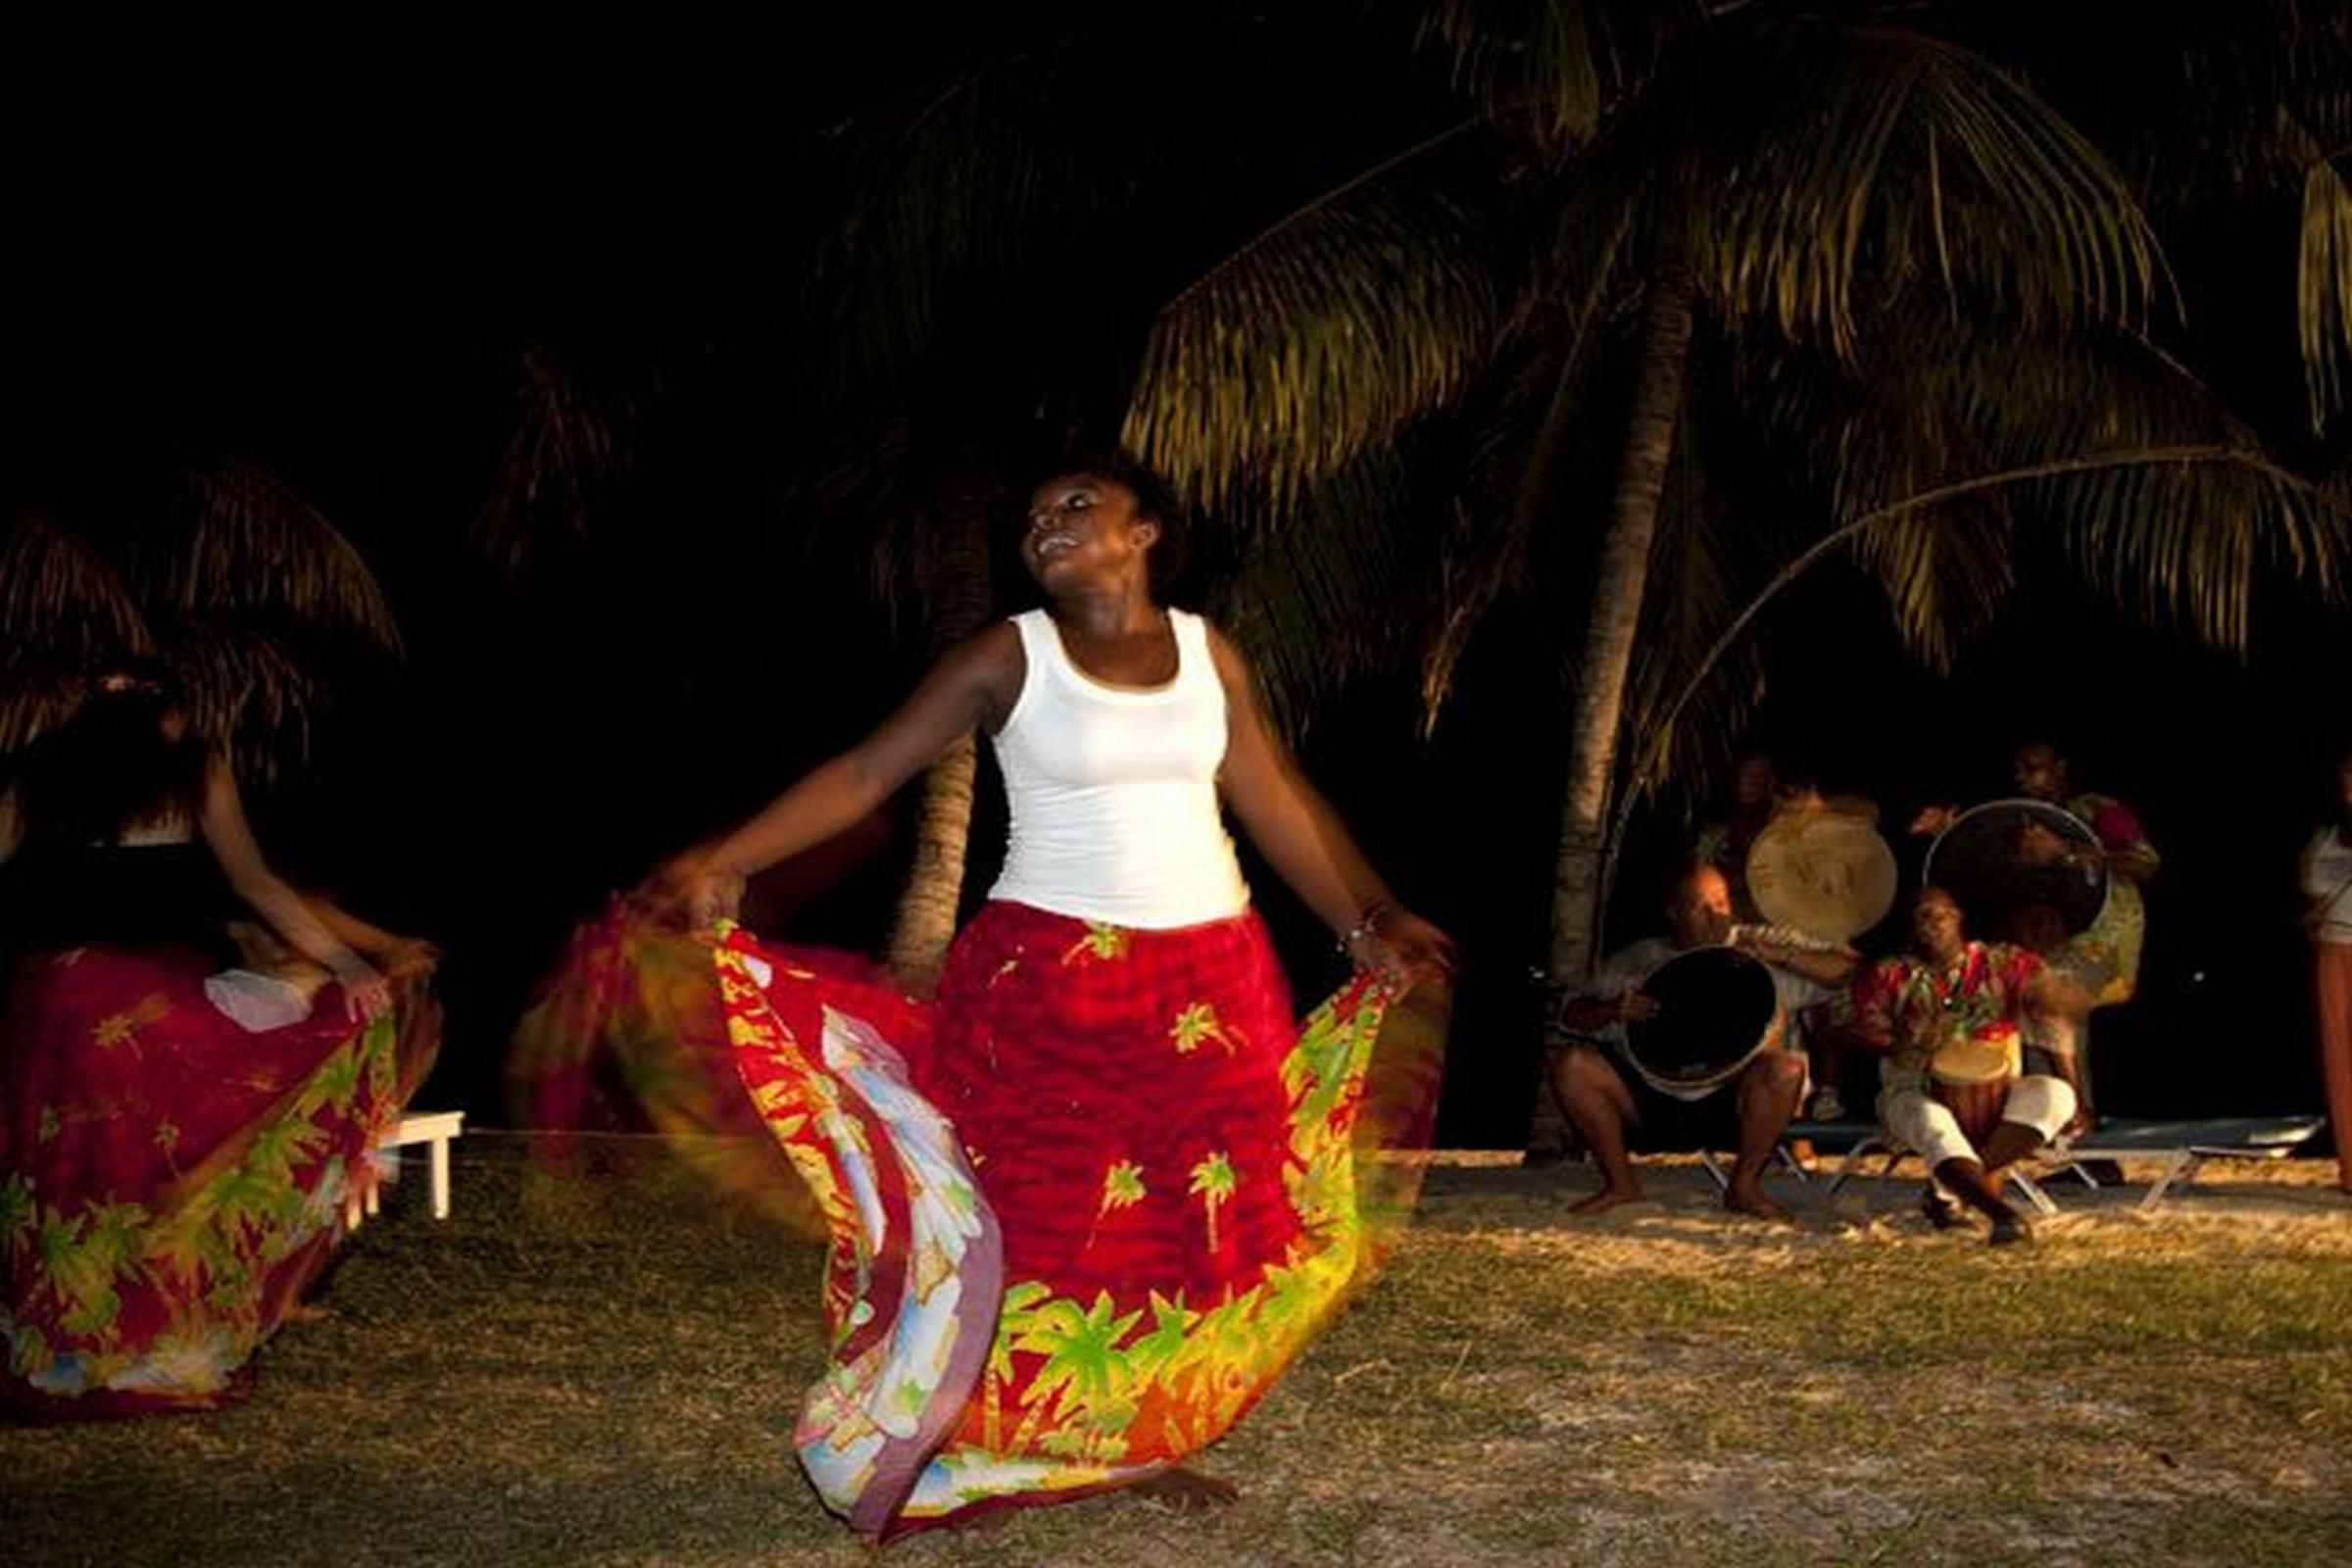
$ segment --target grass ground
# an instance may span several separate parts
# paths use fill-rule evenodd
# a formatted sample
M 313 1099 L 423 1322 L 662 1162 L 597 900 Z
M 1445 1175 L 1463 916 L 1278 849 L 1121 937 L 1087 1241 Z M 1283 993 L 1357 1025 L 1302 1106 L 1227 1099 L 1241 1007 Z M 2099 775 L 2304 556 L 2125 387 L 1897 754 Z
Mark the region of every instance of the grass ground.
M 1588 1223 L 1563 1214 L 1590 1176 L 1473 1167 L 1436 1172 L 1420 1224 L 1388 1272 L 1207 1464 L 1245 1488 L 1230 1513 L 1198 1521 L 1123 1496 L 1027 1512 L 993 1530 L 918 1537 L 880 1555 L 896 1565 L 1200 1564 L 2339 1563 L 2352 1560 L 2352 1208 L 2305 1170 L 2224 1166 L 2153 1222 L 2112 1200 L 2081 1199 L 2023 1254 L 1927 1231 L 1893 1183 L 1780 1229 L 1721 1217 L 1690 1167 L 1655 1172 L 1656 1203 Z M 799 1389 L 818 1367 L 814 1248 L 706 1201 L 661 1168 L 562 1185 L 527 1177 L 512 1144 L 477 1136 L 461 1145 L 456 1217 L 435 1225 L 414 1180 L 357 1239 L 322 1294 L 327 1316 L 289 1327 L 267 1352 L 258 1396 L 234 1411 L 103 1427 L 0 1431 L 0 1562 L 31 1564 L 854 1564 L 876 1557 L 822 1512 L 799 1476 L 785 1439 Z

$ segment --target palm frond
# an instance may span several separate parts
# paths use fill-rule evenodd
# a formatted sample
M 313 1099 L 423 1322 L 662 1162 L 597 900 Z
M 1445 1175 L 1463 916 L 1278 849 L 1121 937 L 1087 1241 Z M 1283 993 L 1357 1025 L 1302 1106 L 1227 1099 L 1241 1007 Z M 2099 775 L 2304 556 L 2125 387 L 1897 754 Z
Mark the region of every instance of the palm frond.
M 1563 307 L 1546 294 L 1532 301 L 1502 338 L 1508 360 L 1488 406 L 1473 416 L 1471 461 L 1440 557 L 1441 609 L 1421 668 L 1421 723 L 1425 737 L 1433 731 L 1453 689 L 1456 673 L 1478 628 L 1494 606 L 1524 586 L 1533 564 L 1539 527 L 1562 525 L 1563 493 L 1578 435 L 1589 431 L 1588 401 L 1605 359 L 1597 343 L 1618 247 L 1614 239 L 1586 260 L 1583 297 Z M 1613 232 L 1621 240 L 1631 214 L 1628 210 Z
M 2147 5 L 2144 0 L 2075 0 L 2067 28 L 2056 28 L 2030 7 L 1968 17 L 1988 52 L 2019 63 L 2106 150 L 2158 209 L 2187 217 L 2220 203 L 2238 208 L 2248 193 L 2290 190 L 2317 158 L 2352 146 L 2352 11 L 2336 0 L 2233 0 L 2230 5 Z
M 1197 501 L 1216 506 L 1259 494 L 1280 508 L 1460 393 L 1489 352 L 1504 285 L 1497 277 L 1495 238 L 1462 193 L 1476 188 L 1476 174 L 1446 180 L 1432 165 L 1450 136 L 1415 147 L 1305 204 L 1236 251 L 1167 304 L 1153 321 L 1121 440 Z
M 14 517 L 0 549 L 0 673 L 13 677 L 41 667 L 85 667 L 94 661 L 154 651 L 151 635 L 137 599 L 115 568 L 79 536 L 38 513 L 26 511 Z
M 2334 161 L 2324 157 L 2311 163 L 2304 179 L 2297 299 L 2298 332 L 2313 429 L 2322 429 L 2330 416 L 2347 408 L 2347 390 L 2352 387 L 2352 194 Z
M 1984 59 L 1927 35 L 1892 29 L 1796 25 L 1762 28 L 1708 57 L 1690 92 L 1706 94 L 1708 138 L 1699 155 L 1700 199 L 1690 204 L 1693 250 L 1703 288 L 1728 319 L 1772 321 L 1788 337 L 1819 339 L 1843 356 L 1856 352 L 1861 318 L 1892 296 L 1934 281 L 1952 308 L 1989 313 L 2027 327 L 2145 319 L 2164 270 L 2155 236 L 2129 188 L 2099 151 L 2048 105 Z
M 180 624 L 169 660 L 186 697 L 190 719 L 199 733 L 217 738 L 227 750 L 238 779 L 267 790 L 305 767 L 312 757 L 316 719 L 329 697 L 326 682 L 276 636 L 233 620 L 207 618 Z
M 825 556 L 824 570 L 844 569 L 858 577 L 870 600 L 883 612 L 894 639 L 916 627 L 920 643 L 934 656 L 980 629 L 993 607 L 1000 529 L 1013 514 L 1013 495 L 1002 471 L 983 457 L 977 443 L 923 435 L 904 411 L 893 409 L 861 419 L 845 419 L 806 474 L 787 492 L 786 507 L 809 521 L 802 539 L 808 551 Z
M 842 357 L 838 374 L 818 377 L 832 387 L 899 373 L 934 348 L 947 303 L 957 290 L 1012 277 L 1046 237 L 1048 213 L 1073 219 L 1102 195 L 1081 175 L 1077 157 L 1054 125 L 1059 62 L 1054 51 L 1016 53 L 984 60 L 893 114 L 843 127 L 838 134 L 849 172 L 848 209 L 822 248 L 809 300 Z
M 1905 639 L 1932 658 L 1957 644 L 2007 591 L 2007 579 L 1988 564 L 1970 570 L 1971 549 L 1988 551 L 2013 530 L 2021 562 L 2044 555 L 2133 610 L 2230 650 L 2246 646 L 2253 598 L 2265 577 L 2293 580 L 2328 596 L 2345 580 L 2352 531 L 2323 490 L 2274 462 L 2253 430 L 2182 367 L 2143 340 L 2117 334 L 2036 339 L 1996 333 L 1914 312 L 1884 322 L 1879 346 L 1852 368 L 1824 364 L 1762 345 L 1748 363 L 1751 407 L 1806 454 L 1800 492 L 1810 486 L 1837 524 L 1976 475 L 2063 465 L 2046 475 L 1931 509 L 1907 508 L 1857 537 L 1858 560 L 1886 585 Z M 2075 460 L 2135 451 L 2194 454 L 2178 460 L 2070 466 Z M 1940 560 L 1931 597 L 1921 573 Z M 1924 535 L 1940 530 L 1953 538 L 1932 546 Z
M 1988 627 L 2017 586 L 2012 517 L 1997 497 L 1978 496 L 1956 501 L 1936 510 L 1902 512 L 1857 533 L 1851 548 L 1856 564 L 1879 584 L 1886 599 L 1896 630 L 1915 658 L 1937 673 L 1948 673 L 1958 654 Z
M 227 616 L 254 625 L 285 625 L 302 631 L 354 636 L 377 654 L 395 657 L 401 652 L 400 630 L 381 586 L 360 553 L 323 514 L 276 477 L 247 464 L 224 461 L 183 468 L 176 530 L 142 553 L 134 569 L 155 602 L 180 615 L 210 620 Z
M 595 391 L 543 345 L 524 351 L 517 366 L 512 429 L 489 489 L 470 528 L 473 546 L 510 584 L 519 582 L 555 542 L 584 542 L 635 464 L 628 433 L 640 411 L 633 396 Z
M 2214 464 L 2175 462 L 2056 478 L 2040 486 L 2039 507 L 2061 518 L 2062 544 L 2087 582 L 2148 619 L 2180 624 L 2216 647 L 2242 653 L 2250 645 L 2255 598 L 2265 578 L 2285 578 L 2331 600 L 2338 597 L 2352 552 L 2352 514 L 2341 497 L 2247 455 L 2240 462 Z
M 1436 0 L 1416 8 L 1416 45 L 1444 60 L 1454 88 L 1478 104 L 1489 120 L 1522 125 L 1547 154 L 1561 155 L 1590 143 L 1612 105 L 1649 72 L 1672 41 L 1706 24 L 1706 8 L 1694 0 Z
M 1419 648 L 1425 581 L 1418 569 L 1426 557 L 1401 456 L 1384 447 L 1305 489 L 1293 505 L 1245 524 L 1242 563 L 1212 593 L 1211 610 L 1252 659 L 1277 726 L 1295 737 L 1308 728 L 1317 709 L 1360 676 L 1406 665 Z
M 153 637 L 139 603 L 116 569 L 81 538 L 36 512 L 24 511 L 14 518 L 0 547 L 0 755 L 13 752 L 70 713 L 78 697 L 78 680 L 106 661 L 154 651 Z
M 1766 578 L 1723 626 L 1677 692 L 1664 705 L 1649 745 L 1657 748 L 1673 735 L 1679 719 L 1701 695 L 1723 662 L 1740 648 L 1759 617 L 1793 583 L 1826 561 L 1852 547 L 1856 539 L 1908 513 L 1931 514 L 1972 497 L 2020 493 L 2038 487 L 2065 496 L 2072 486 L 2114 473 L 2170 472 L 2192 475 L 2239 470 L 2260 480 L 2265 495 L 2287 498 L 2299 531 L 2319 536 L 2329 555 L 2341 554 L 2345 534 L 2352 529 L 2352 495 L 2340 481 L 2323 485 L 2307 483 L 2245 451 L 2218 445 L 2110 449 L 1977 474 L 1901 497 L 1826 529 Z M 2148 554 L 2137 569 L 2173 573 L 2181 553 L 2177 540 L 2134 542 Z M 1620 805 L 1611 836 L 1621 840 L 1634 797 L 1629 792 Z M 2239 554 L 2245 531 L 2241 527 L 2213 554 L 2224 557 Z M 2235 609 L 2230 593 L 2217 595 L 2225 615 Z M 2259 541 L 2258 548 L 2278 550 L 2274 534 Z M 2106 585 L 2112 589 L 2136 585 L 2121 578 Z M 2149 602 L 2161 609 L 2170 586 Z M 1650 771 L 1638 761 L 1635 777 Z M 2199 590 L 2192 582 L 2186 590 L 2192 599 Z

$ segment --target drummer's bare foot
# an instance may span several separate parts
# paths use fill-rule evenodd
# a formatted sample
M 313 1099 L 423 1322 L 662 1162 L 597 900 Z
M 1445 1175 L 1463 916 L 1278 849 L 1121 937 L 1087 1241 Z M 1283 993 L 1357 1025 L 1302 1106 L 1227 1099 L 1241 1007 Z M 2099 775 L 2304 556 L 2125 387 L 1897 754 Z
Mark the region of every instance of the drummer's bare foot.
M 1921 1206 L 1924 1214 L 1934 1228 L 1940 1231 L 1955 1228 L 1965 1224 L 1965 1212 L 1957 1201 L 1939 1192 L 1931 1185 L 1924 1195 Z
M 1642 1190 L 1635 1186 L 1604 1186 L 1601 1190 L 1571 1205 L 1569 1211 L 1571 1215 L 1584 1216 L 1597 1215 L 1622 1204 L 1640 1201 L 1643 1197 Z
M 1775 1222 L 1787 1222 L 1791 1218 L 1788 1210 L 1764 1193 L 1759 1186 L 1736 1184 L 1726 1190 L 1723 1200 L 1725 1208 L 1730 1211 Z
M 1183 1513 L 1209 1513 L 1229 1507 L 1239 1498 L 1238 1487 L 1232 1482 L 1185 1467 L 1170 1467 L 1135 1485 L 1135 1494 Z

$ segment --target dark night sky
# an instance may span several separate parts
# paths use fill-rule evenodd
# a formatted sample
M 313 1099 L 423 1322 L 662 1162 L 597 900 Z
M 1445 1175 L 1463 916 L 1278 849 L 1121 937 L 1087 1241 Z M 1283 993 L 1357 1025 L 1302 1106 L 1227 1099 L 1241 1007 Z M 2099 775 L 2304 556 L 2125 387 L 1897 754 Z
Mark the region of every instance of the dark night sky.
M 185 446 L 252 452 L 313 496 L 368 549 L 392 590 L 412 642 L 406 669 L 354 703 L 311 796 L 273 810 L 289 856 L 449 945 L 453 1030 L 437 1095 L 490 1102 L 497 1049 L 526 977 L 601 890 L 856 734 L 913 674 L 913 660 L 812 557 L 767 535 L 647 575 L 623 558 L 583 565 L 574 592 L 519 605 L 463 553 L 465 526 L 496 450 L 508 357 L 534 338 L 713 343 L 789 302 L 822 171 L 809 133 L 896 82 L 919 80 L 969 39 L 868 10 L 773 44 L 715 24 L 496 45 L 460 30 L 394 32 L 330 45 L 297 38 L 150 37 L 135 61 L 113 40 L 29 43 L 0 66 L 0 182 L 11 215 L 0 286 L 0 458 L 12 485 L 72 491 L 122 459 Z M 2139 805 L 2165 853 L 2141 1002 L 2117 1023 L 2109 1101 L 2126 1111 L 2316 1104 L 2288 874 L 2346 718 L 2335 693 L 2348 645 L 2343 622 L 2281 599 L 2244 664 L 2129 626 L 2060 587 L 2040 586 L 1941 683 L 1902 658 L 1870 597 L 1835 570 L 1772 619 L 1767 726 L 1806 742 L 1832 786 L 1876 794 L 1898 820 L 1926 801 L 1992 793 L 2012 735 L 2050 725 L 2080 754 L 2079 779 Z M 1404 688 L 1369 684 L 1311 732 L 1307 760 L 1384 864 L 1471 953 L 1447 1122 L 1454 1142 L 1508 1144 L 1556 808 L 1559 714 L 1523 631 L 1504 620 L 1477 654 L 1462 703 L 1430 750 L 1413 747 Z M 807 935 L 871 941 L 891 889 L 885 865 L 869 865 L 805 918 Z M 681 624 L 714 614 L 756 624 L 754 658 L 674 657 Z M 1305 992 L 1330 974 L 1314 935 L 1282 895 L 1267 899 Z M 757 498 L 712 487 L 705 542 Z M 1644 843 L 1672 841 L 1679 827 L 1648 820 Z M 2247 287 L 2285 288 L 2249 264 Z

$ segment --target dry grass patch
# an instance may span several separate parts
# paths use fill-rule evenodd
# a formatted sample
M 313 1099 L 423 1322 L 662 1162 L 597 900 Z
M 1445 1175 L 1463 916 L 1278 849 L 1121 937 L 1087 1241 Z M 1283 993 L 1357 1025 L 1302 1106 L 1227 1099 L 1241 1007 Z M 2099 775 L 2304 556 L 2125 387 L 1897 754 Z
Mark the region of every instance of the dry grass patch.
M 1219 1564 L 2176 1562 L 2352 1561 L 2352 1213 L 2293 1169 L 2224 1170 L 2155 1222 L 2107 1196 L 2081 1200 L 2023 1256 L 1926 1231 L 1907 1185 L 1863 1183 L 1857 1202 L 1776 1228 L 1722 1217 L 1691 1169 L 1655 1170 L 1656 1205 L 1586 1224 L 1563 1213 L 1590 1176 L 1485 1168 L 1437 1172 L 1422 1224 L 1389 1272 L 1211 1460 L 1246 1489 L 1230 1514 L 1198 1522 L 1120 1497 L 1019 1515 L 995 1531 L 917 1538 L 883 1554 L 892 1564 Z M 270 1350 L 258 1398 L 233 1412 L 101 1428 L 0 1431 L 0 1524 L 10 1562 L 200 1565 L 259 1563 L 856 1564 L 875 1555 L 823 1514 L 799 1477 L 785 1439 L 798 1392 L 821 1356 L 811 1246 L 708 1202 L 659 1166 L 580 1183 L 528 1180 L 512 1147 L 485 1137 L 464 1145 L 456 1218 L 435 1226 L 410 1192 L 359 1238 L 323 1295 L 331 1316 L 288 1330 Z

